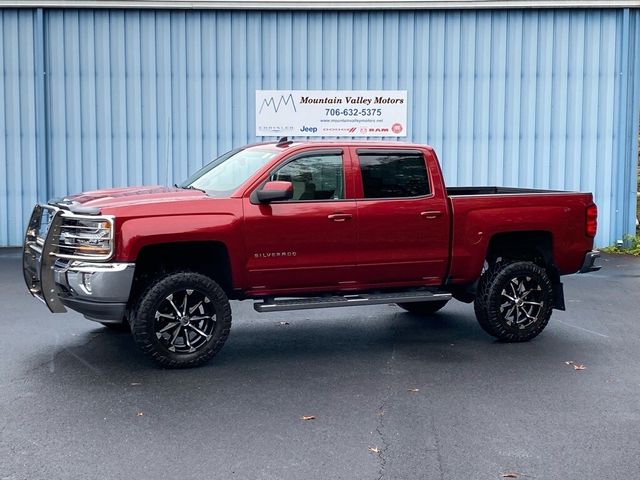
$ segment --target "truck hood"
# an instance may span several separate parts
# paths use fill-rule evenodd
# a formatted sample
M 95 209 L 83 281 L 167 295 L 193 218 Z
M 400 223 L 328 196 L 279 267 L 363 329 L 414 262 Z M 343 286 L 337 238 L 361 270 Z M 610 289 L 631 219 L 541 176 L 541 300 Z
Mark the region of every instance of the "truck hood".
M 90 191 L 66 196 L 62 199 L 50 202 L 70 206 L 71 210 L 100 210 L 123 207 L 162 203 L 173 203 L 208 198 L 204 193 L 198 190 L 191 190 L 160 186 L 140 186 L 136 187 L 115 188 Z

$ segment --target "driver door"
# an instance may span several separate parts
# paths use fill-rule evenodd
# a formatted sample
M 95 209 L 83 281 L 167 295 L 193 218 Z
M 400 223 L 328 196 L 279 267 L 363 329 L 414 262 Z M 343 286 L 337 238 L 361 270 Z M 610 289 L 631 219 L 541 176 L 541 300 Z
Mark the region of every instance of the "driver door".
M 244 198 L 244 211 L 245 237 L 247 257 L 246 262 L 250 290 L 254 294 L 267 294 L 320 289 L 335 290 L 355 283 L 355 274 L 357 211 L 356 203 L 348 194 L 346 168 L 349 160 L 341 150 L 315 151 L 295 154 L 278 165 L 265 180 L 290 181 L 293 185 L 293 199 L 260 204 L 250 198 L 250 191 Z

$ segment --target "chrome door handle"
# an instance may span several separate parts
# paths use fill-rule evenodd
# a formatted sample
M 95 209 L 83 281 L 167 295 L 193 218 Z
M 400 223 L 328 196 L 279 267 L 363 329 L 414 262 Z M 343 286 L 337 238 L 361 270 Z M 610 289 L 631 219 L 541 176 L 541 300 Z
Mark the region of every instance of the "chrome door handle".
M 420 213 L 421 216 L 427 219 L 434 219 L 443 215 L 443 211 L 425 211 Z
M 352 218 L 352 214 L 351 214 L 335 213 L 337 214 L 332 214 L 328 215 L 327 219 L 337 222 L 342 222 L 353 219 Z

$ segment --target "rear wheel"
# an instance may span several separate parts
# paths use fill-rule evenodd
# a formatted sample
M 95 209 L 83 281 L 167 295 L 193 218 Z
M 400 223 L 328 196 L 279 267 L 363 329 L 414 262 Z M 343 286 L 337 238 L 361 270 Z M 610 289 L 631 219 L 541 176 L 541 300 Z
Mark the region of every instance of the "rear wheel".
M 521 342 L 530 340 L 540 334 L 549 322 L 553 306 L 553 287 L 544 269 L 531 262 L 501 262 L 494 265 L 485 272 L 479 282 L 477 295 L 474 306 L 478 322 L 486 332 L 502 341 L 511 342 Z
M 399 307 L 411 313 L 422 315 L 430 315 L 435 313 L 444 307 L 448 302 L 448 300 L 443 300 L 439 301 L 423 302 L 399 303 L 397 304 Z
M 219 285 L 207 276 L 193 272 L 174 272 L 162 277 L 145 291 L 140 296 L 135 309 L 132 331 L 136 342 L 142 350 L 160 365 L 171 368 L 192 367 L 208 362 L 222 347 L 228 336 L 231 324 L 231 310 L 227 296 Z

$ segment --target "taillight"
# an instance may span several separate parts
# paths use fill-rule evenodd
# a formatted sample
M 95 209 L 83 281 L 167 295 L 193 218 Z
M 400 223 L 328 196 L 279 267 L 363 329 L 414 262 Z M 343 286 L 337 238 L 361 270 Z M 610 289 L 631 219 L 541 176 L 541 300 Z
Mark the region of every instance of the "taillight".
M 587 207 L 586 212 L 586 217 L 585 234 L 590 237 L 595 237 L 597 230 L 597 206 L 594 204 L 592 204 Z

